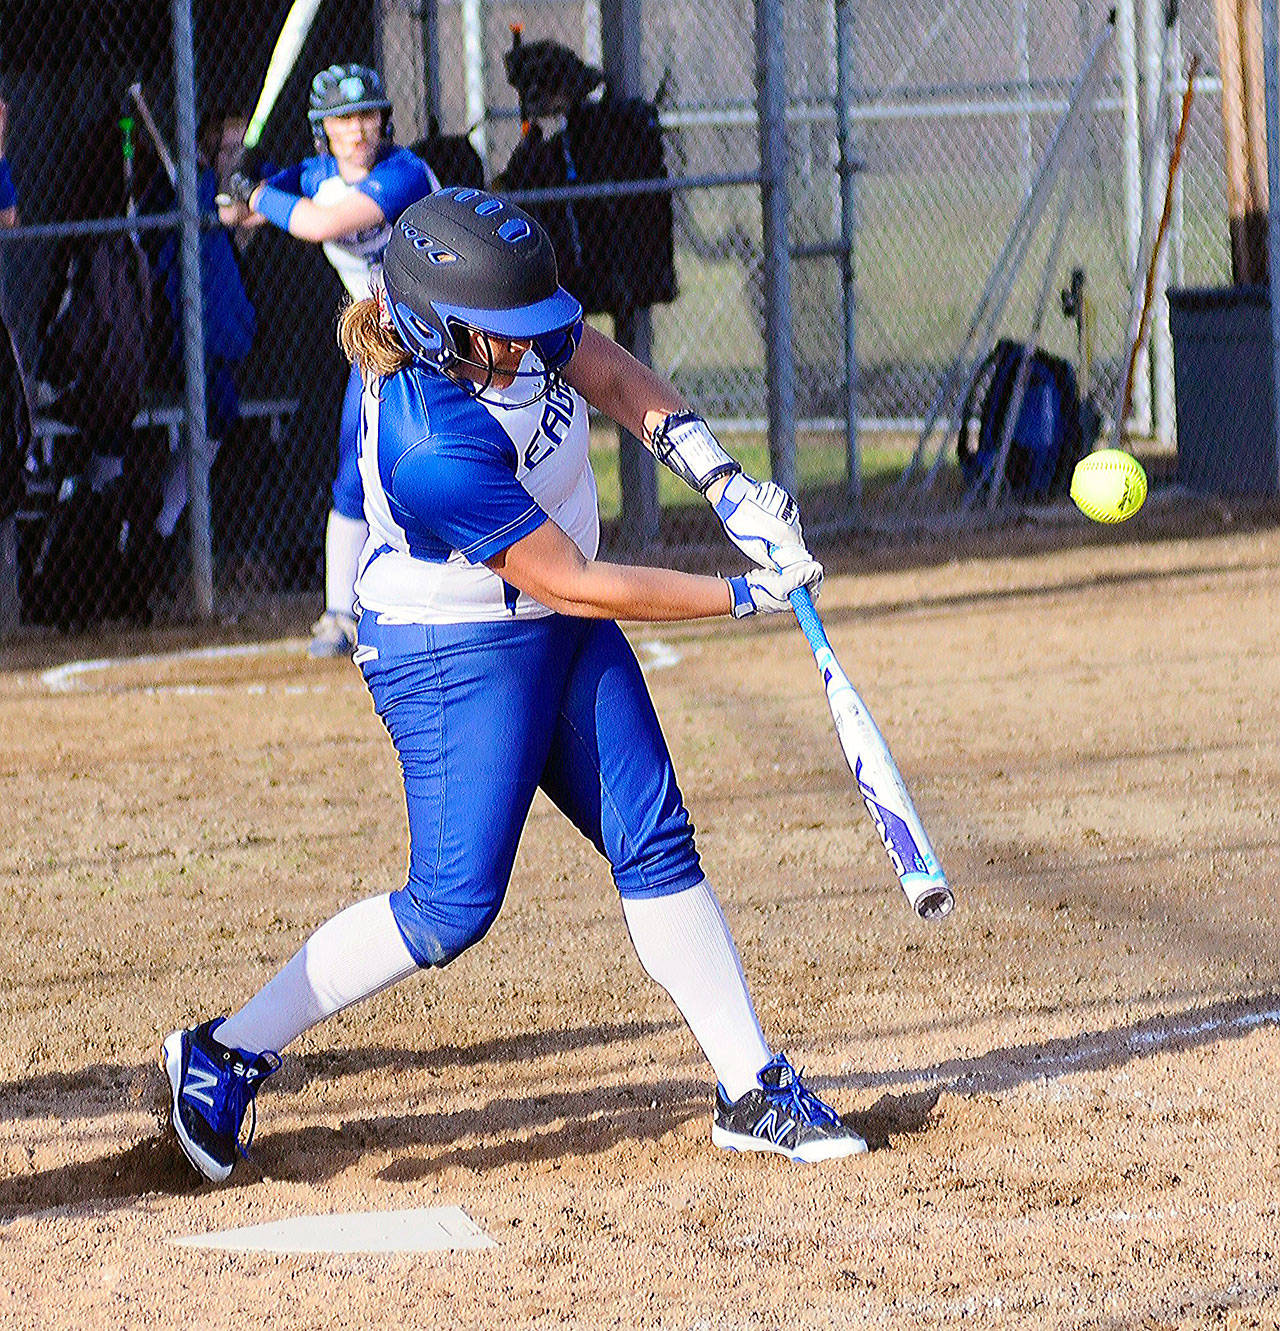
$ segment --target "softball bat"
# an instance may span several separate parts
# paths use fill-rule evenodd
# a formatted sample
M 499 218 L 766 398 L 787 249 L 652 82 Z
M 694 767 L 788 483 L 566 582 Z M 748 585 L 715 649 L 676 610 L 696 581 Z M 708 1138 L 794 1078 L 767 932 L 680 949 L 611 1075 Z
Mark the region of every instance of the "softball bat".
M 842 749 L 870 816 L 912 910 L 923 920 L 938 921 L 950 914 L 955 904 L 953 895 L 892 756 L 876 724 L 836 658 L 807 589 L 800 588 L 790 594 L 791 606 L 810 646 L 824 682 L 828 703 Z

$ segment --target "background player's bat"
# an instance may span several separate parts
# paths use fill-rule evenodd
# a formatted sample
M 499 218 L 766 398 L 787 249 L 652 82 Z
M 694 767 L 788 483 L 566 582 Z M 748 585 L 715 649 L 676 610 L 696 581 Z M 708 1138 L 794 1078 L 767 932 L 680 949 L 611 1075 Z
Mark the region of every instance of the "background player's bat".
M 799 587 L 789 598 L 824 680 L 828 702 L 843 752 L 903 889 L 913 909 L 924 920 L 940 920 L 951 912 L 955 901 L 890 752 L 875 723 L 836 658 L 807 590 Z
M 171 186 L 176 187 L 177 181 L 176 165 L 173 156 L 161 135 L 139 81 L 129 85 L 128 94 L 135 104 L 147 133 L 151 139 Z
M 273 49 L 258 99 L 251 115 L 244 139 L 245 148 L 254 148 L 260 140 L 279 95 L 296 63 L 320 4 L 321 0 L 294 0 Z

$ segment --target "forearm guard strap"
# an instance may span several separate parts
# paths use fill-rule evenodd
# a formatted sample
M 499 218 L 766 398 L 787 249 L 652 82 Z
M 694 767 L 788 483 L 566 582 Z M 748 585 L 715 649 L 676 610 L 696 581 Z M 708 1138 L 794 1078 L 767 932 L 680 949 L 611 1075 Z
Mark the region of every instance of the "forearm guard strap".
M 652 449 L 658 459 L 692 488 L 704 495 L 713 481 L 720 477 L 742 471 L 740 465 L 723 449 L 703 418 L 693 412 L 669 414 L 652 433 Z

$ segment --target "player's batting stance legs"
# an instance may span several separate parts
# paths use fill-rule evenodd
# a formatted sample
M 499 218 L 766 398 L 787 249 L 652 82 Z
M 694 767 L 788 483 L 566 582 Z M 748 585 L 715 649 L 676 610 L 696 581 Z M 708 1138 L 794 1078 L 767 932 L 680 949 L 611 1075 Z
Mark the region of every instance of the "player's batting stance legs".
M 778 1151 L 808 1161 L 855 1153 L 864 1145 L 797 1081 L 785 1057 L 772 1055 L 759 1028 L 738 955 L 716 896 L 705 882 L 670 758 L 634 655 L 615 624 L 562 617 L 484 626 L 382 626 L 364 616 L 357 658 L 397 749 L 404 773 L 410 828 L 410 879 L 402 890 L 354 904 L 324 925 L 263 989 L 228 1020 L 170 1036 L 164 1053 L 175 1095 L 174 1123 L 186 1154 L 207 1178 L 225 1179 L 236 1159 L 243 1100 L 219 1118 L 183 1089 L 196 1075 L 196 1093 L 227 1059 L 250 1071 L 255 1086 L 278 1065 L 277 1054 L 308 1027 L 424 967 L 445 965 L 483 937 L 499 912 L 530 802 L 539 786 L 610 861 L 631 940 L 646 972 L 669 992 L 716 1074 L 718 1085 L 713 1141 L 729 1148 Z M 786 1130 L 804 1116 L 816 1121 L 803 1141 L 790 1140 Z M 763 1104 L 776 1110 L 766 1132 L 755 1136 Z M 425 663 L 420 652 L 425 637 L 434 650 Z
M 353 366 L 349 376 L 341 414 L 338 467 L 332 488 L 332 506 L 326 522 L 324 558 L 325 566 L 325 612 L 313 627 L 308 654 L 317 657 L 349 655 L 355 648 L 354 590 L 360 557 L 368 532 L 363 510 L 363 490 L 357 459 L 362 387 L 359 371 Z

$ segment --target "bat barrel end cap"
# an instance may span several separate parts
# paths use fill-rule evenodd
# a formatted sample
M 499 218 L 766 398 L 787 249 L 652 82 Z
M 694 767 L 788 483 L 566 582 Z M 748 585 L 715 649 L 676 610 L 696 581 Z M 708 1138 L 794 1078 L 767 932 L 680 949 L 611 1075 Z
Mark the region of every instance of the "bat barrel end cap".
M 916 911 L 921 919 L 932 922 L 940 921 L 950 915 L 954 908 L 954 897 L 949 887 L 944 886 L 923 894 L 916 902 Z

